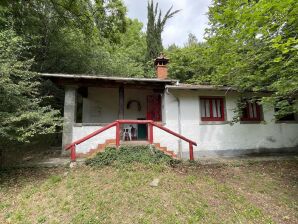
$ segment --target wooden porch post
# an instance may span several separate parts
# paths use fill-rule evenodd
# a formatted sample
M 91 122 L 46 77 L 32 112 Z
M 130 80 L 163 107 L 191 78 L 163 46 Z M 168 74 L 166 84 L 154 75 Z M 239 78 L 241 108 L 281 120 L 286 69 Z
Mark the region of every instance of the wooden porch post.
M 125 87 L 121 86 L 119 88 L 119 108 L 118 115 L 118 119 L 124 119 L 124 88 Z

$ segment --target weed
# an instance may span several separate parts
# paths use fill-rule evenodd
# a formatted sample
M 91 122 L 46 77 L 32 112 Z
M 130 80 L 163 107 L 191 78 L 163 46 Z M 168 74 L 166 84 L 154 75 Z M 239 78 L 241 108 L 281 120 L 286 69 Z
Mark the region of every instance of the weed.
M 44 216 L 42 216 L 38 218 L 37 222 L 40 223 L 45 223 L 46 221 L 46 217 Z
M 188 175 L 186 179 L 187 182 L 191 184 L 194 184 L 197 178 L 196 176 L 192 175 Z
M 52 185 L 54 185 L 62 180 L 61 176 L 55 175 L 51 176 L 49 179 L 49 183 Z
M 179 162 L 174 159 L 160 151 L 152 147 L 148 146 L 123 146 L 118 150 L 112 147 L 105 148 L 107 149 L 103 152 L 98 154 L 93 158 L 86 160 L 87 165 L 95 166 L 99 167 L 112 165 L 118 167 L 135 162 L 146 164 L 148 165 L 153 164 L 173 165 Z
M 10 204 L 6 203 L 4 203 L 0 202 L 0 211 L 5 209 L 6 208 L 10 206 Z

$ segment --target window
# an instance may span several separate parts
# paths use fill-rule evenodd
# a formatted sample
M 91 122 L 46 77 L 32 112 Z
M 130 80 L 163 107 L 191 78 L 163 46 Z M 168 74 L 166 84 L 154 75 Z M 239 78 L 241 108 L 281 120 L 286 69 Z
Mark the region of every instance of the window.
M 223 121 L 225 120 L 224 115 L 224 102 L 222 97 L 202 97 L 204 98 L 200 98 L 201 117 L 201 120 L 204 121 Z
M 261 107 L 257 101 L 252 102 L 248 101 L 245 104 L 245 106 L 242 111 L 242 117 L 239 119 L 242 121 L 261 121 Z

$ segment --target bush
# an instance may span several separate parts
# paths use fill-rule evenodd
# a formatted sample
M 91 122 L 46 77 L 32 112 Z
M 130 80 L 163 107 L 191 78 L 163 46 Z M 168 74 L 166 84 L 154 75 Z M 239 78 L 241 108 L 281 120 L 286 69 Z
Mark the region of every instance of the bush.
M 96 167 L 123 164 L 127 164 L 135 162 L 146 164 L 158 164 L 173 165 L 179 163 L 179 161 L 174 159 L 153 147 L 151 146 L 121 146 L 118 150 L 114 147 L 109 147 L 105 149 L 105 151 L 97 154 L 92 158 L 86 160 L 85 164 L 92 166 L 98 166 Z

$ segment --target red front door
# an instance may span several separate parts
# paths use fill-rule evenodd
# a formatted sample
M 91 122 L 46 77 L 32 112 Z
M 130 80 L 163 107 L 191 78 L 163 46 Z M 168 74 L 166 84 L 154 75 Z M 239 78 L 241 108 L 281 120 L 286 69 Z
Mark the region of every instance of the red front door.
M 157 121 L 161 121 L 161 96 L 159 95 L 151 95 L 147 96 L 147 119 L 150 120 Z

